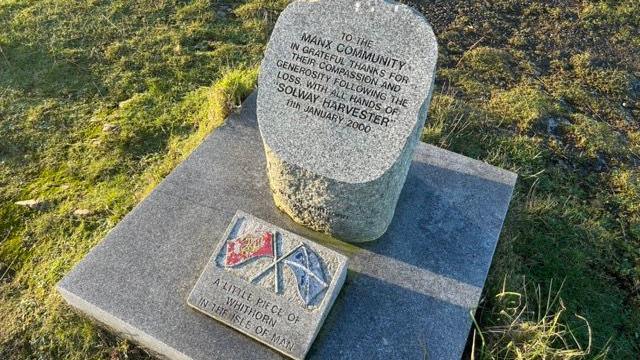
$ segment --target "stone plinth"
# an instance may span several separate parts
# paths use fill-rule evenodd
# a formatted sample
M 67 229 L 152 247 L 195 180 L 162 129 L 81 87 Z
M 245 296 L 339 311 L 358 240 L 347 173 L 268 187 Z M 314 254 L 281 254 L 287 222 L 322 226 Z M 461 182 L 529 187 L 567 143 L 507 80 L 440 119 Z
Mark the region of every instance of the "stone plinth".
M 460 359 L 471 325 L 470 312 L 477 306 L 515 183 L 516 174 L 426 144 L 418 144 L 393 221 L 380 241 L 354 245 L 335 240 L 302 227 L 275 208 L 264 169 L 266 162 L 255 116 L 255 99 L 252 95 L 244 104 L 241 113 L 231 116 L 227 123 L 210 136 L 147 197 L 128 214 L 58 285 L 58 290 L 73 307 L 119 334 L 166 358 L 177 359 L 281 359 L 279 353 L 188 306 L 187 298 L 237 209 L 241 209 L 288 231 L 296 233 L 348 256 L 348 272 L 344 286 L 308 354 L 308 359 Z

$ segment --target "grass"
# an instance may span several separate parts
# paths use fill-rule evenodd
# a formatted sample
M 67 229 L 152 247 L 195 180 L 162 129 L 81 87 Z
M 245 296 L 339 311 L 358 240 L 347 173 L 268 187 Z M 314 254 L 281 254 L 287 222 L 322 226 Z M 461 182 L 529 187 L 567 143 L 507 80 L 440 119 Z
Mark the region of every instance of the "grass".
M 426 15 L 437 34 L 440 52 L 436 88 L 423 140 L 519 173 L 520 177 L 476 318 L 480 330 L 469 339 L 477 358 L 589 358 L 634 359 L 640 351 L 640 62 L 640 5 L 635 1 L 558 0 L 546 1 L 503 0 L 490 2 L 460 1 L 405 1 Z M 288 1 L 257 0 L 237 1 L 144 1 L 0 0 L 0 289 L 0 359 L 39 358 L 146 358 L 145 352 L 102 331 L 68 310 L 52 286 L 209 133 L 215 129 L 255 84 L 257 66 L 275 18 Z M 32 208 L 14 204 L 24 200 L 38 200 Z M 562 292 L 551 286 L 563 282 Z
M 213 129 L 219 125 L 239 101 L 253 89 L 266 34 L 252 30 L 267 21 L 261 12 L 236 17 L 219 4 L 202 1 L 178 3 L 168 1 L 148 2 L 7 1 L 0 3 L 0 22 L 4 30 L 0 36 L 0 128 L 0 349 L 0 358 L 55 358 L 120 357 L 140 353 L 123 341 L 112 338 L 70 312 L 53 290 L 54 284 Z M 13 203 L 29 199 L 40 199 L 42 204 L 37 211 Z
M 494 308 L 490 310 L 495 314 L 494 324 L 480 328 L 476 322 L 474 341 L 471 347 L 476 348 L 475 340 L 480 340 L 478 350 L 471 353 L 471 359 L 581 359 L 590 355 L 595 359 L 601 359 L 607 356 L 606 350 L 597 354 L 592 354 L 591 343 L 591 329 L 587 320 L 579 315 L 574 315 L 577 320 L 584 322 L 584 330 L 589 335 L 585 344 L 581 344 L 574 334 L 574 330 L 565 324 L 566 308 L 563 301 L 560 297 L 561 286 L 557 289 L 552 288 L 554 283 L 550 282 L 549 289 L 543 289 L 539 286 L 533 286 L 524 282 L 521 288 L 521 292 L 507 291 L 504 285 L 501 291 L 495 295 Z
M 483 342 L 476 338 L 476 352 L 479 358 L 591 358 L 632 359 L 640 352 L 640 244 L 637 182 L 640 177 L 637 135 L 640 112 L 640 69 L 636 60 L 640 53 L 637 42 L 640 5 L 631 1 L 560 1 L 544 2 L 504 1 L 485 3 L 459 1 L 454 4 L 416 4 L 426 13 L 436 14 L 434 23 L 440 44 L 439 84 L 441 93 L 435 96 L 431 110 L 432 120 L 426 126 L 424 140 L 517 172 L 520 178 L 484 293 L 484 301 L 477 315 L 481 330 L 499 332 L 503 336 L 485 336 Z M 547 289 L 553 281 L 563 281 L 561 310 L 557 311 L 562 327 L 550 331 L 539 311 L 533 311 L 527 322 L 533 338 L 550 348 L 558 345 L 543 336 L 573 329 L 576 341 L 561 345 L 573 353 L 541 353 L 536 348 L 510 341 L 511 326 L 521 326 L 516 318 L 502 319 L 506 306 L 504 293 L 521 293 L 520 277 Z M 582 317 L 587 320 L 591 330 L 587 331 Z

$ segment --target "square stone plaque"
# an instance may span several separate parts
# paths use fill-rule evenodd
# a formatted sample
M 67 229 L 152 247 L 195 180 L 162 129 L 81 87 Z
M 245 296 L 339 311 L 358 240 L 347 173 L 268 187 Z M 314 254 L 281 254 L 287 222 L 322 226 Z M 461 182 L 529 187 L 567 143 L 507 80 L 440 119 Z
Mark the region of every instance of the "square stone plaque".
M 336 252 L 243 212 L 238 211 L 225 232 L 188 298 L 189 305 L 215 319 L 297 360 L 305 357 L 345 280 L 347 258 Z

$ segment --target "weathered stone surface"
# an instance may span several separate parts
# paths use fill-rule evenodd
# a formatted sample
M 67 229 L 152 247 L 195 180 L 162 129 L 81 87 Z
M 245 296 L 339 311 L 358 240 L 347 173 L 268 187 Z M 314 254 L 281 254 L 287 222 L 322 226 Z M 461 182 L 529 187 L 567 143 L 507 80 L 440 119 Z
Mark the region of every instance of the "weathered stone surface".
M 346 275 L 346 256 L 240 211 L 234 217 L 197 282 L 188 299 L 189 305 L 251 337 L 293 358 L 304 359 L 343 283 Z
M 258 97 L 258 119 L 265 148 L 270 185 L 276 205 L 296 221 L 318 231 L 326 232 L 347 241 L 356 242 L 374 240 L 384 233 L 391 221 L 399 195 L 405 180 L 415 146 L 425 121 L 432 91 L 437 54 L 437 43 L 430 26 L 422 16 L 407 6 L 384 0 L 359 1 L 337 0 L 295 1 L 284 10 L 277 21 L 261 66 Z
M 281 359 L 280 354 L 189 307 L 185 301 L 234 214 L 239 208 L 277 226 L 349 255 L 349 269 L 345 283 L 306 358 L 313 359 L 460 359 L 471 324 L 470 312 L 477 306 L 512 192 L 516 176 L 508 171 L 425 144 L 418 145 L 392 224 L 380 241 L 354 245 L 330 239 L 296 223 L 274 207 L 264 169 L 266 161 L 255 118 L 255 99 L 252 95 L 243 105 L 242 113 L 232 116 L 225 125 L 210 136 L 149 195 L 124 218 L 58 285 L 58 289 L 71 305 L 114 331 L 163 357 L 174 359 Z
M 47 206 L 47 202 L 41 199 L 30 199 L 28 200 L 24 200 L 15 202 L 14 204 L 20 206 L 28 207 L 29 209 L 36 210 L 42 210 L 46 208 Z
M 84 217 L 92 215 L 93 213 L 91 210 L 87 209 L 76 209 L 73 213 L 73 215 L 80 217 Z

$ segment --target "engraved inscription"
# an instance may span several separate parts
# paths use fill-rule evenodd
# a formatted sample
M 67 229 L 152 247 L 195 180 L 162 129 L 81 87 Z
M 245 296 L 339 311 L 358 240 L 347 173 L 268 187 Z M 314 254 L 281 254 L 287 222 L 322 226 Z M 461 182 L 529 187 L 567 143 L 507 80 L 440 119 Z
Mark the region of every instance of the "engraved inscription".
M 278 333 L 276 329 L 279 322 L 294 325 L 300 321 L 300 315 L 294 311 L 288 311 L 276 304 L 259 296 L 255 296 L 244 288 L 236 284 L 216 278 L 212 286 L 226 294 L 224 301 L 219 303 L 214 302 L 201 295 L 197 305 L 200 309 L 211 312 L 223 320 L 227 320 L 232 326 L 259 337 L 275 345 L 283 346 L 288 350 L 293 350 L 296 341 L 288 338 L 284 335 Z
M 277 74 L 276 91 L 283 95 L 281 101 L 292 110 L 312 115 L 320 120 L 329 122 L 338 127 L 343 127 L 366 134 L 376 131 L 385 131 L 401 119 L 408 104 L 408 99 L 403 95 L 411 81 L 407 61 L 382 53 L 374 41 L 363 36 L 342 32 L 338 38 L 327 38 L 311 32 L 303 32 L 289 46 L 290 52 L 276 60 Z

